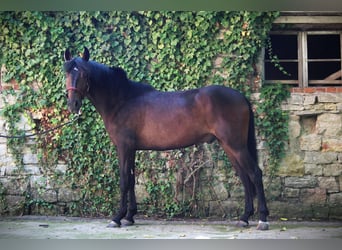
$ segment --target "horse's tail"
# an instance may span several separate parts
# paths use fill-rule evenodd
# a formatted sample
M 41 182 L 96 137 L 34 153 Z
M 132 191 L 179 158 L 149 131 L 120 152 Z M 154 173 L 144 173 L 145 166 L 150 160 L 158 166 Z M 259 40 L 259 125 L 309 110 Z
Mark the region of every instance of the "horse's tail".
M 257 164 L 258 162 L 258 157 L 256 140 L 255 131 L 254 113 L 250 101 L 247 100 L 247 101 L 249 108 L 249 120 L 248 139 L 248 149 L 253 159 Z
M 258 168 L 258 158 L 257 145 L 256 141 L 255 128 L 254 113 L 250 101 L 246 99 L 249 109 L 249 119 L 248 138 L 248 150 L 254 161 L 256 167 Z M 256 196 L 256 192 L 254 184 L 253 187 L 252 193 L 254 198 Z

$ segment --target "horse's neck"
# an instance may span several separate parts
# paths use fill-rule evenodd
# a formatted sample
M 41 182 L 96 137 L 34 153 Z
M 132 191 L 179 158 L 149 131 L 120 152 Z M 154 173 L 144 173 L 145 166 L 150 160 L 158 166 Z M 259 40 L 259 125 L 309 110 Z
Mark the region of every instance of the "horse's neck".
M 90 85 L 90 91 L 88 95 L 88 99 L 90 100 L 104 120 L 108 117 L 112 117 L 124 104 L 132 99 L 145 94 L 147 92 L 154 90 L 152 86 L 145 84 L 135 82 L 127 79 L 123 70 L 117 70 L 109 69 L 102 68 L 102 72 L 92 79 Z

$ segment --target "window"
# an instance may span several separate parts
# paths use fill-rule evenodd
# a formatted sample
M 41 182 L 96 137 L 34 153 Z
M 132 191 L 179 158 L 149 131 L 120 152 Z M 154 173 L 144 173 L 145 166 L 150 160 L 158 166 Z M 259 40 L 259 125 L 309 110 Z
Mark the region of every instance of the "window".
M 289 84 L 295 87 L 307 87 L 330 86 L 342 86 L 342 74 L 341 70 L 342 66 L 342 31 L 294 31 L 290 32 L 275 32 L 270 34 L 271 54 L 266 48 L 264 60 L 264 77 L 266 83 L 280 83 Z M 275 55 L 280 66 L 276 67 L 272 59 Z M 280 70 L 281 67 L 284 71 Z

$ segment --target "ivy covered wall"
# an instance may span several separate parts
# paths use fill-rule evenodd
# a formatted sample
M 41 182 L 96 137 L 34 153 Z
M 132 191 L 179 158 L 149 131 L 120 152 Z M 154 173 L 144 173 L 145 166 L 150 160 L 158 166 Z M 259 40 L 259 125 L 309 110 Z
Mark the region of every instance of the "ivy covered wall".
M 69 47 L 76 54 L 86 46 L 91 50 L 91 59 L 108 65 L 119 66 L 126 70 L 129 78 L 148 83 L 161 90 L 184 90 L 212 84 L 219 84 L 237 88 L 249 97 L 260 85 L 256 65 L 274 18 L 279 14 L 275 12 L 160 12 L 143 11 L 135 12 L 0 12 L 1 31 L 0 35 L 2 74 L 1 122 L 7 134 L 23 134 L 28 128 L 37 131 L 49 129 L 73 118 L 66 110 L 65 83 L 62 67 L 64 50 Z M 118 205 L 118 165 L 115 148 L 110 142 L 100 118 L 90 103 L 85 102 L 81 119 L 69 126 L 63 127 L 48 135 L 27 139 L 8 139 L 2 148 L 6 151 L 1 164 L 0 195 L 1 213 L 52 213 L 74 215 L 110 215 Z M 140 152 L 137 156 L 137 187 L 139 207 L 142 213 L 149 214 L 199 216 L 214 214 L 237 216 L 243 207 L 243 194 L 241 185 L 229 166 L 229 162 L 217 144 L 204 145 L 164 152 Z M 260 108 L 259 133 L 268 137 L 271 159 L 264 170 L 273 173 L 282 152 L 287 129 L 283 112 L 274 115 L 281 118 L 266 123 L 268 110 L 281 104 L 268 101 Z M 277 87 L 272 91 L 264 92 L 269 101 L 271 93 L 277 93 L 284 98 L 284 88 Z M 228 202 L 229 212 L 222 203 Z M 14 191 L 13 184 L 21 188 Z M 217 209 L 209 205 L 214 201 Z

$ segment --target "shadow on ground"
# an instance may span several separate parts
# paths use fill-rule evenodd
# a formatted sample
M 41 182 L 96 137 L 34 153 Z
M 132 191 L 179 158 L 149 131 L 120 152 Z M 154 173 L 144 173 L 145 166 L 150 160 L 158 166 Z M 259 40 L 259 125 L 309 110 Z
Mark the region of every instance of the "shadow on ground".
M 328 239 L 337 238 L 342 239 L 342 221 L 329 222 L 311 221 L 270 221 L 270 230 L 266 231 L 260 231 L 256 230 L 257 222 L 252 222 L 249 228 L 239 228 L 235 227 L 235 222 L 229 221 L 193 220 L 155 220 L 143 218 L 137 218 L 136 223 L 132 226 L 117 228 L 105 228 L 109 221 L 108 219 L 90 219 L 70 217 L 23 216 L 21 217 L 6 217 L 0 218 L 0 239 Z

